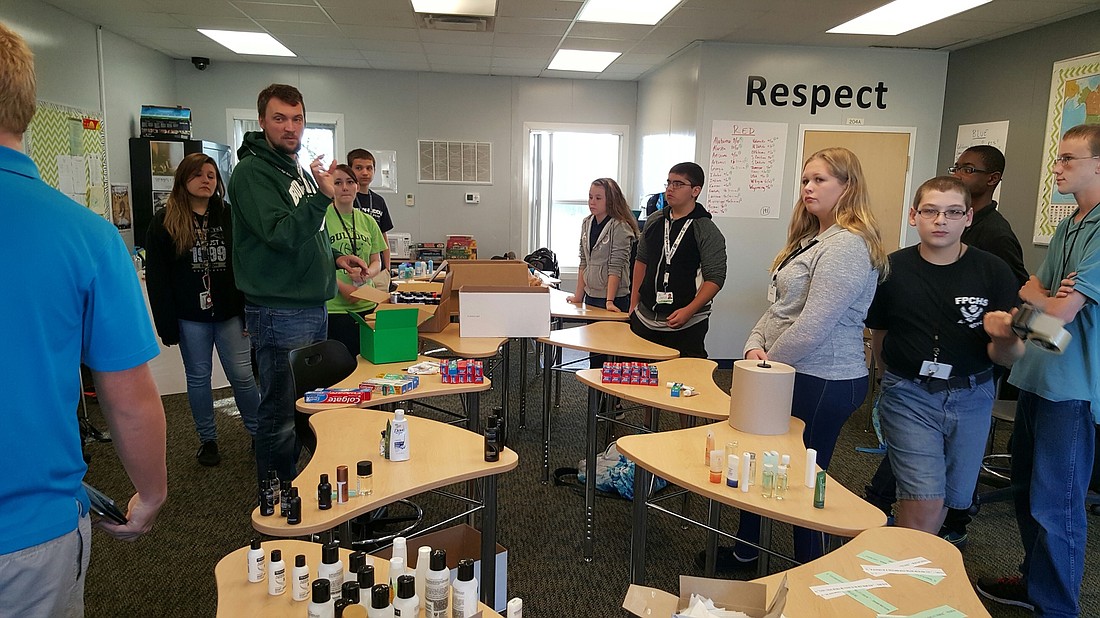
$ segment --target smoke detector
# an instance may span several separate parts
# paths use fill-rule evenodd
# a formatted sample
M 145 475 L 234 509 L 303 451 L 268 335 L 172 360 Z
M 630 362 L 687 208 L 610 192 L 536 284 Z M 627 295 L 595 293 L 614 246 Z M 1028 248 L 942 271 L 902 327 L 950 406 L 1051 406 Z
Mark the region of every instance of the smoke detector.
M 493 32 L 494 19 L 490 17 L 481 17 L 453 15 L 420 14 L 421 25 L 424 29 L 469 32 Z

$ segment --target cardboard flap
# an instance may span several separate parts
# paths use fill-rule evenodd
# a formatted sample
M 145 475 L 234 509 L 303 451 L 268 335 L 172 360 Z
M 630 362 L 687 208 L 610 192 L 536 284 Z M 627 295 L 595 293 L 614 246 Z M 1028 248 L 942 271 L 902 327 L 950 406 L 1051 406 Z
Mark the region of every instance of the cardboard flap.
M 388 292 L 369 285 L 365 285 L 360 287 L 350 295 L 354 298 L 365 300 L 377 303 L 389 302 L 390 296 Z
M 769 606 L 764 618 L 781 618 L 785 605 L 786 597 L 788 592 L 787 581 L 787 577 L 785 574 L 780 583 L 774 598 Z
M 621 607 L 637 616 L 644 617 L 658 617 L 662 618 L 671 617 L 678 609 L 678 601 L 677 597 L 667 592 L 658 589 L 631 584 Z
M 371 324 L 370 324 L 361 316 L 357 313 L 353 311 L 348 313 L 351 315 L 355 321 L 359 323 L 362 326 L 369 328 L 371 328 Z
M 517 260 L 449 260 L 449 267 L 453 281 L 453 289 L 458 289 L 467 285 L 486 285 L 527 287 L 529 267 L 525 262 Z
M 377 316 L 383 313 L 400 310 L 416 309 L 418 313 L 417 318 L 417 325 L 420 325 L 434 317 L 437 306 L 414 304 L 395 304 L 385 303 L 378 305 L 373 313 L 369 314 L 365 317 L 366 324 L 373 327 L 377 320 Z
M 402 307 L 376 312 L 375 318 L 375 329 L 380 330 L 402 328 L 415 328 L 418 324 L 418 319 L 419 311 L 417 307 Z
M 715 579 L 680 575 L 680 589 L 679 608 L 687 607 L 692 593 L 712 599 L 716 607 L 743 612 L 752 616 L 762 616 L 767 606 L 767 588 L 765 584 L 743 581 Z

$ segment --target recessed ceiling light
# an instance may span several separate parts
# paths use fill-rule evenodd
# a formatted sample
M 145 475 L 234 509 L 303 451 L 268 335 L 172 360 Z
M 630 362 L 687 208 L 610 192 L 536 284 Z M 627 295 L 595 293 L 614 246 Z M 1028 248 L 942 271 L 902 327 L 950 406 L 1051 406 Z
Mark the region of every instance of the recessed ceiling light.
M 602 72 L 610 64 L 622 54 L 618 52 L 575 50 L 562 49 L 557 52 L 547 68 L 553 70 L 592 72 Z
M 412 0 L 412 5 L 415 12 L 419 13 L 478 16 L 491 17 L 495 15 L 497 0 Z
M 987 3 L 992 0 L 896 0 L 827 31 L 827 33 L 881 35 L 897 35 L 968 10 Z
M 680 3 L 680 0 L 588 0 L 576 18 L 580 21 L 650 25 L 655 25 L 676 6 Z
M 220 30 L 199 29 L 198 31 L 208 37 L 238 54 L 275 56 L 296 57 L 294 53 L 267 33 L 230 31 Z

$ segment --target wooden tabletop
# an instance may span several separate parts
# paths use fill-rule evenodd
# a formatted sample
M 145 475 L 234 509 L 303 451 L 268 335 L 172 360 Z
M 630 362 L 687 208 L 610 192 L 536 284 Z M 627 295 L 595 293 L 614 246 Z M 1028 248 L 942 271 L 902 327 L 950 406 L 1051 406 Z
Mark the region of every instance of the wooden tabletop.
M 729 418 L 730 395 L 715 384 L 712 375 L 718 364 L 713 361 L 694 358 L 678 358 L 654 363 L 658 369 L 659 381 L 658 386 L 605 383 L 601 382 L 601 369 L 597 368 L 576 371 L 577 379 L 588 386 L 631 402 L 688 415 L 711 419 L 720 420 Z M 678 382 L 693 387 L 698 394 L 691 397 L 672 397 L 666 382 Z
M 550 288 L 550 314 L 552 318 L 583 321 L 629 321 L 629 314 L 624 312 L 614 312 L 602 307 L 570 303 L 565 299 L 573 293 L 558 289 Z
M 622 322 L 600 321 L 577 327 L 552 331 L 549 337 L 537 338 L 538 342 L 550 345 L 625 358 L 656 360 L 666 360 L 676 358 L 680 355 L 677 350 L 656 344 L 642 338 L 631 332 L 629 324 Z
M 393 414 L 371 409 L 343 408 L 312 415 L 309 420 L 317 439 L 317 449 L 309 463 L 294 481 L 302 500 L 302 524 L 290 526 L 280 515 L 260 516 L 258 507 L 252 514 L 253 527 L 259 532 L 273 536 L 291 537 L 324 531 L 354 517 L 404 498 L 443 486 L 505 472 L 518 466 L 518 455 L 510 449 L 505 448 L 497 462 L 484 462 L 484 437 L 469 431 L 429 419 L 407 416 L 411 456 L 409 461 L 395 462 L 382 459 L 378 448 L 382 432 Z M 335 498 L 331 509 L 322 511 L 317 508 L 316 491 L 320 473 L 327 473 L 334 490 L 336 486 L 336 466 L 348 465 L 350 486 L 354 489 L 356 465 L 359 460 L 373 460 L 374 493 L 366 497 L 352 497 L 347 504 L 337 504 Z
M 869 592 L 898 608 L 896 615 L 905 616 L 946 605 L 958 610 L 970 617 L 990 617 L 989 613 L 977 596 L 968 578 L 959 550 L 936 535 L 897 526 L 867 529 L 838 549 L 809 563 L 756 580 L 768 586 L 768 600 L 773 597 L 782 578 L 787 577 L 788 592 L 784 615 L 791 617 L 847 618 L 853 616 L 873 616 L 874 612 L 848 596 L 824 600 L 808 588 L 825 583 L 814 576 L 830 570 L 850 581 L 871 577 L 862 570 L 861 565 L 873 563 L 856 556 L 868 550 L 896 561 L 923 556 L 932 562 L 923 566 L 943 569 L 947 577 L 934 585 L 907 575 L 896 574 L 874 577 L 888 581 L 891 587 L 875 589 Z
M 364 403 L 363 407 L 376 407 L 382 404 L 399 401 L 413 400 L 423 398 L 489 390 L 492 382 L 486 376 L 483 383 L 473 383 L 457 384 L 443 383 L 439 374 L 420 375 L 420 386 L 404 394 L 386 395 L 372 394 L 371 400 Z M 439 362 L 438 358 L 422 356 L 415 361 L 406 361 L 376 365 L 358 355 L 358 365 L 351 375 L 333 386 L 337 388 L 354 388 L 364 381 L 382 374 L 404 374 L 409 366 L 421 362 Z M 324 410 L 346 408 L 348 404 L 306 404 L 303 398 L 299 398 L 295 404 L 298 411 L 310 414 Z
M 459 323 L 451 323 L 440 332 L 436 333 L 420 332 L 419 337 L 425 340 L 445 347 L 451 351 L 455 356 L 465 358 L 486 358 L 495 356 L 502 345 L 506 342 L 508 338 L 498 337 L 460 337 Z
M 681 430 L 619 437 L 616 441 L 619 451 L 650 472 L 692 492 L 734 507 L 756 513 L 769 518 L 845 537 L 854 537 L 865 530 L 885 525 L 886 517 L 882 511 L 861 499 L 831 477 L 827 478 L 825 509 L 813 508 L 813 489 L 804 486 L 805 470 L 805 448 L 802 441 L 804 422 L 792 417 L 788 431 L 785 435 L 767 436 L 748 434 L 736 430 L 725 421 Z M 715 447 L 722 450 L 728 441 L 738 441 L 738 452 L 756 452 L 758 460 L 756 483 L 749 492 L 719 484 L 709 483 L 709 468 L 704 462 L 707 431 L 714 431 Z M 792 456 L 789 470 L 790 488 L 786 500 L 764 499 L 759 488 L 762 465 L 761 452 L 772 450 Z
M 321 562 L 322 545 L 299 540 L 279 539 L 261 543 L 268 561 L 272 549 L 280 549 L 287 567 L 287 590 L 283 595 L 269 596 L 267 580 L 256 583 L 247 582 L 247 546 L 234 551 L 221 559 L 215 567 L 215 574 L 217 589 L 217 618 L 261 617 L 266 618 L 301 618 L 306 615 L 308 600 L 299 602 L 293 601 L 290 576 L 296 554 L 304 554 L 310 571 L 311 583 L 317 576 L 317 566 Z M 389 583 L 389 560 L 373 558 L 376 583 Z M 351 550 L 340 549 L 340 557 L 346 567 L 350 559 Z M 484 604 L 478 603 L 483 616 L 490 616 L 493 610 Z M 420 616 L 425 616 L 422 608 Z

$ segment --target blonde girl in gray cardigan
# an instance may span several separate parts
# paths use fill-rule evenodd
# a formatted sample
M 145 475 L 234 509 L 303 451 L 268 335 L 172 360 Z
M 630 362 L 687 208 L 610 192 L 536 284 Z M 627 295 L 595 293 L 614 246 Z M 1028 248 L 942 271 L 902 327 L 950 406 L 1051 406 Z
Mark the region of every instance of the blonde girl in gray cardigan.
M 599 178 L 591 184 L 588 203 L 591 215 L 585 218 L 582 224 L 579 252 L 580 259 L 576 291 L 566 299 L 572 303 L 582 303 L 611 311 L 628 311 L 631 288 L 631 254 L 640 233 L 637 223 L 618 184 L 610 178 Z

